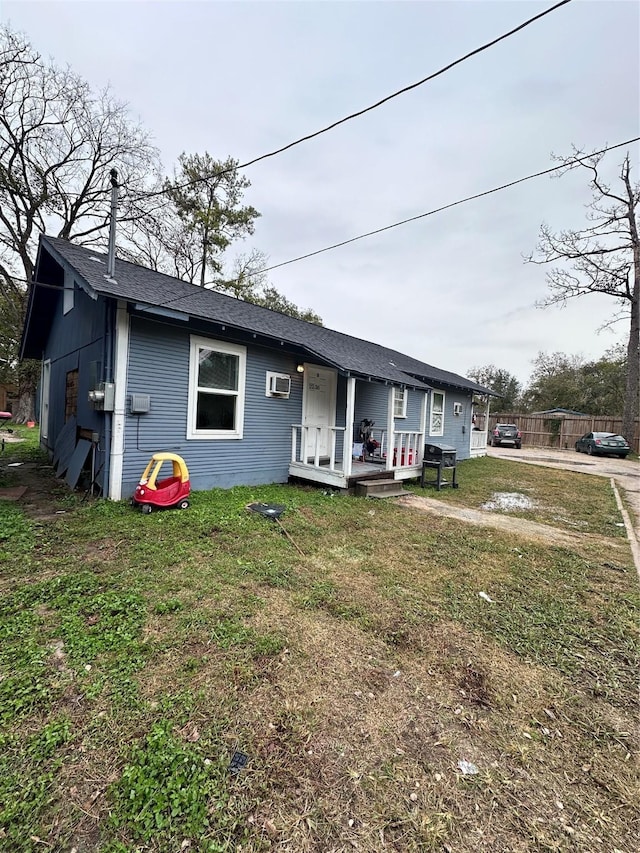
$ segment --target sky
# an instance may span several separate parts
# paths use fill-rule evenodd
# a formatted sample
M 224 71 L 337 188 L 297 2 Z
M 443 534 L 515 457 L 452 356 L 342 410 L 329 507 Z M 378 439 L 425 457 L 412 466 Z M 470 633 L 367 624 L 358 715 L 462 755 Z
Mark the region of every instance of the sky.
M 83 76 L 94 89 L 109 86 L 151 133 L 168 175 L 182 152 L 234 157 L 242 163 L 321 128 L 420 79 L 554 4 L 549 2 L 462 0 L 415 2 L 119 2 L 0 0 L 0 20 L 25 33 L 35 48 Z M 252 236 L 238 246 L 238 251 L 261 250 L 271 266 L 553 166 L 552 155 L 570 154 L 573 146 L 594 151 L 640 135 L 640 3 L 623 0 L 574 0 L 528 28 L 429 82 L 342 126 L 243 171 L 251 183 L 244 200 L 262 213 Z M 494 364 L 527 383 L 537 353 L 558 351 L 596 359 L 628 334 L 625 322 L 602 329 L 617 307 L 612 299 L 594 294 L 560 308 L 536 308 L 548 292 L 544 267 L 525 263 L 523 257 L 534 250 L 543 221 L 556 230 L 582 227 L 590 195 L 586 173 L 579 169 L 560 178 L 544 177 L 271 272 L 269 281 L 290 300 L 319 314 L 327 327 L 388 346 L 443 369 L 466 375 L 473 367 Z M 609 153 L 602 166 L 613 181 L 626 149 Z M 628 148 L 638 177 L 640 148 L 637 143 Z

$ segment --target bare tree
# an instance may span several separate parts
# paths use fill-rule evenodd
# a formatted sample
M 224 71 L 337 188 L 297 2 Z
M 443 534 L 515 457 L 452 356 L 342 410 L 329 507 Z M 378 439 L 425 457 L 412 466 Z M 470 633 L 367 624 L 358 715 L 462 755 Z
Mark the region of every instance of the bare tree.
M 200 282 L 202 277 L 202 247 L 201 236 L 183 223 L 175 209 L 166 201 L 149 207 L 133 225 L 125 243 L 119 244 L 119 256 L 131 261 L 195 284 Z M 322 318 L 313 309 L 301 309 L 272 286 L 264 269 L 268 266 L 268 257 L 256 248 L 236 256 L 229 271 L 225 271 L 221 257 L 216 258 L 211 278 L 205 282 L 205 287 L 317 325 L 322 325 Z
M 228 293 L 239 299 L 318 325 L 323 326 L 322 318 L 311 309 L 301 309 L 282 294 L 270 283 L 265 269 L 268 265 L 268 256 L 255 248 L 249 253 L 240 255 L 235 259 L 232 276 L 229 280 L 222 279 L 216 285 L 216 290 Z
M 122 189 L 118 214 L 119 256 L 186 280 L 230 293 L 299 316 L 319 321 L 313 312 L 301 312 L 274 290 L 256 288 L 257 259 L 251 256 L 230 282 L 222 274 L 222 254 L 232 241 L 253 233 L 253 223 L 260 213 L 241 202 L 249 181 L 237 172 L 236 160 L 216 161 L 209 155 L 182 155 L 173 180 L 163 180 L 157 151 L 144 128 L 132 120 L 126 105 L 114 99 L 108 90 L 96 93 L 75 73 L 42 58 L 22 35 L 0 25 L 0 375 L 18 386 L 17 420 L 24 422 L 34 416 L 34 394 L 39 374 L 39 362 L 18 362 L 19 341 L 32 279 L 39 234 L 50 233 L 78 243 L 105 248 L 109 233 L 109 170 L 117 168 Z
M 10 313 L 14 329 L 21 329 L 34 264 L 38 236 L 46 232 L 88 245 L 104 245 L 107 239 L 109 211 L 108 177 L 110 168 L 117 167 L 121 182 L 127 187 L 119 215 L 121 223 L 132 223 L 141 215 L 139 202 L 128 204 L 159 179 L 160 169 L 157 151 L 140 125 L 132 121 L 126 105 L 116 101 L 108 90 L 95 94 L 78 75 L 41 58 L 24 37 L 5 26 L 0 28 L 0 309 Z M 19 393 L 17 419 L 23 421 L 33 416 L 33 394 L 37 373 L 33 364 L 17 368 L 17 351 L 14 364 Z
M 577 168 L 584 168 L 589 174 L 592 199 L 587 208 L 587 219 L 590 224 L 583 229 L 554 232 L 543 223 L 536 254 L 528 257 L 528 261 L 540 264 L 558 264 L 547 275 L 550 293 L 540 306 L 566 303 L 570 299 L 594 293 L 609 295 L 619 304 L 616 319 L 629 319 L 629 333 L 627 345 L 627 368 L 622 430 L 628 441 L 633 442 L 635 420 L 637 416 L 640 385 L 640 245 L 637 214 L 640 197 L 640 185 L 632 182 L 630 156 L 628 152 L 619 168 L 618 183 L 614 189 L 603 179 L 601 165 L 602 155 L 589 155 L 575 149 L 573 155 L 559 160 L 564 167 L 561 173 Z

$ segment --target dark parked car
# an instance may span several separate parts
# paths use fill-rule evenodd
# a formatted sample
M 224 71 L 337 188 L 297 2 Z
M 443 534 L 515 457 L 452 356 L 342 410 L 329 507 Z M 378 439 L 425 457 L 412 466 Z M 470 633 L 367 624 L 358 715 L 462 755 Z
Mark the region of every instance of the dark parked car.
M 629 453 L 631 448 L 622 435 L 603 432 L 591 432 L 582 436 L 575 444 L 575 448 L 577 452 L 585 452 L 590 455 L 613 455 L 625 458 Z
M 489 435 L 489 444 L 494 447 L 503 445 L 509 445 L 519 449 L 521 448 L 522 435 L 518 427 L 514 424 L 497 423 L 495 427 Z

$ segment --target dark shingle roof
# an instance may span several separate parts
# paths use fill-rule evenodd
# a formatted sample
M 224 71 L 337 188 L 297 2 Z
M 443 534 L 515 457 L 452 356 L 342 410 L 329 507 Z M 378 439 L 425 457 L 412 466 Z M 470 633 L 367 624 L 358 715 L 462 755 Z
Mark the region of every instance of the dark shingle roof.
M 487 394 L 488 389 L 459 375 L 432 366 L 397 351 L 249 303 L 220 293 L 187 283 L 175 278 L 117 258 L 113 280 L 106 276 L 106 255 L 59 238 L 42 236 L 41 247 L 70 264 L 91 289 L 101 294 L 224 324 L 231 328 L 246 330 L 300 347 L 314 357 L 350 373 L 399 384 L 420 387 L 424 384 L 437 383 Z

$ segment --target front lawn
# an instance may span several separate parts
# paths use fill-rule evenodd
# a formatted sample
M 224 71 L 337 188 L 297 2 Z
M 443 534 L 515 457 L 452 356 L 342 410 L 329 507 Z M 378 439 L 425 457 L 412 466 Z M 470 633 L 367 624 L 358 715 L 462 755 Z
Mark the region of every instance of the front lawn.
M 409 489 L 419 495 L 436 498 L 450 504 L 501 513 L 524 518 L 564 529 L 613 537 L 626 537 L 625 528 L 617 508 L 614 493 L 607 479 L 592 475 L 570 472 L 486 456 L 459 462 L 457 470 L 459 489 L 444 488 L 438 493 L 432 486 L 421 489 L 419 485 L 408 485 Z
M 607 548 L 567 551 L 384 502 L 286 486 L 194 493 L 190 510 L 143 515 L 122 504 L 62 496 L 49 518 L 26 517 L 19 504 L 0 501 L 0 850 L 117 853 L 367 851 L 635 851 L 638 834 L 638 777 L 635 763 L 640 596 L 631 556 L 618 539 L 615 560 Z M 548 475 L 566 518 L 580 519 L 586 477 L 519 465 L 523 477 Z M 592 533 L 618 536 L 606 480 L 589 479 Z M 443 500 L 482 502 L 481 487 L 465 470 L 460 490 L 439 493 Z M 281 527 L 244 509 L 254 500 L 286 505 Z M 12 444 L 0 460 L 0 485 L 20 477 L 7 463 L 35 452 Z M 492 492 L 507 478 L 502 460 L 481 460 Z

